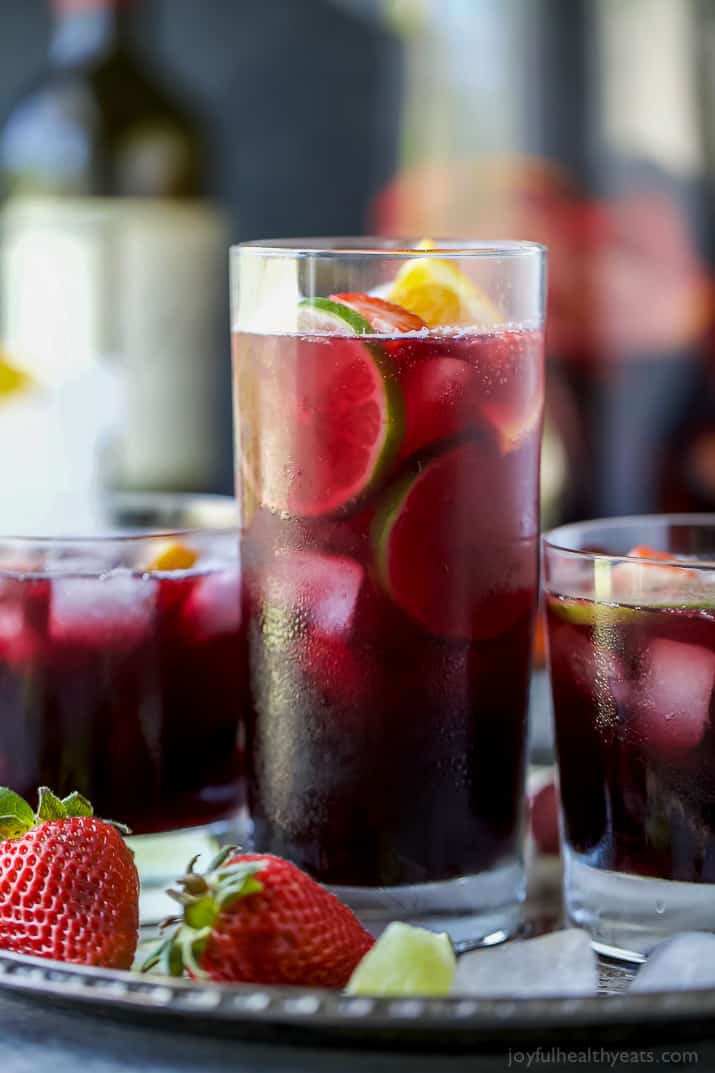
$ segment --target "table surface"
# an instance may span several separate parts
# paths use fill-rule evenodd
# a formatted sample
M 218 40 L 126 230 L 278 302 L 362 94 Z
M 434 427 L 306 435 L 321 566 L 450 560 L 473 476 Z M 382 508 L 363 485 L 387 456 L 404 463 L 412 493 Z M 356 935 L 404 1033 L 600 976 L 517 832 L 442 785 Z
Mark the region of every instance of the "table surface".
M 542 1054 L 520 1050 L 473 1055 L 417 1054 L 338 1050 L 332 1048 L 298 1047 L 225 1039 L 208 1039 L 192 1033 L 123 1022 L 106 1015 L 54 1006 L 40 1000 L 13 995 L 0 989 L 0 1063 L 3 1073 L 178 1073 L 213 1073 L 230 1069 L 233 1073 L 391 1073 L 398 1070 L 407 1073 L 494 1073 L 501 1070 L 529 1069 L 537 1073 L 575 1068 L 590 1073 L 634 1068 L 633 1060 L 615 1061 L 592 1053 L 602 1047 L 598 1032 L 591 1030 L 588 1037 L 572 1045 L 579 1053 L 575 1060 L 551 1051 L 547 1043 Z M 661 1043 L 661 1050 L 693 1050 L 698 1058 L 679 1066 L 704 1071 L 715 1070 L 715 1024 L 707 1039 Z M 531 709 L 546 714 L 532 739 L 532 751 L 548 757 L 550 728 L 538 675 Z M 554 876 L 537 895 L 532 886 L 529 901 L 534 912 L 554 910 Z M 657 1049 L 642 1063 L 656 1069 L 661 1068 Z
M 501 1070 L 530 1068 L 538 1073 L 575 1068 L 590 1073 L 602 1073 L 607 1069 L 634 1071 L 634 1058 L 613 1061 L 596 1053 L 601 1046 L 597 1032 L 579 1043 L 567 1044 L 578 1056 L 570 1059 L 545 1045 L 541 1054 L 533 1050 L 473 1055 L 454 1055 L 363 1052 L 263 1044 L 233 1040 L 212 1040 L 190 1034 L 115 1022 L 108 1018 L 48 1006 L 0 993 L 0 1060 L 5 1073 L 181 1073 L 216 1073 L 229 1070 L 234 1073 L 395 1073 L 402 1070 L 411 1073 L 494 1073 Z M 653 1057 L 640 1058 L 643 1064 L 653 1069 L 667 1068 L 661 1063 L 663 1051 L 695 1052 L 688 1062 L 678 1063 L 679 1067 L 706 1072 L 715 1069 L 715 1029 L 711 1039 L 696 1041 L 676 1040 L 649 1051 L 647 1041 L 641 1046 Z

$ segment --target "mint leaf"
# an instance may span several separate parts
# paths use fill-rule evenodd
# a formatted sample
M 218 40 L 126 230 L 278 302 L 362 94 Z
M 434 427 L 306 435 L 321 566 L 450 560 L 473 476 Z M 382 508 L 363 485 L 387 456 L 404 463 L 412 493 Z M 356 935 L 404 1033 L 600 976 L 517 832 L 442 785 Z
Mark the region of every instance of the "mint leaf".
M 67 811 L 63 802 L 47 787 L 42 786 L 39 790 L 39 799 L 36 820 L 43 822 L 64 819 L 67 817 Z
M 84 796 L 75 791 L 61 801 L 65 809 L 65 814 L 67 818 L 82 817 L 89 817 L 93 816 L 94 812 L 92 805 Z
M 0 838 L 4 839 L 18 837 L 24 834 L 35 825 L 35 816 L 30 806 L 17 794 L 7 788 L 0 788 Z

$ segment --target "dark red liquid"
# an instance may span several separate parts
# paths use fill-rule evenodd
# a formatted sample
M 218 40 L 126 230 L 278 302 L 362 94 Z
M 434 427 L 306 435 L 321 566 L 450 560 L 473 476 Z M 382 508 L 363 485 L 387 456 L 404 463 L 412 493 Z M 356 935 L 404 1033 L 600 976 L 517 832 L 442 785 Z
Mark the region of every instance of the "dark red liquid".
M 97 814 L 129 824 L 135 834 L 201 824 L 234 812 L 239 802 L 238 763 L 238 719 L 245 673 L 241 660 L 239 584 L 235 567 L 210 573 L 152 577 L 116 573 L 107 577 L 39 578 L 0 577 L 0 782 L 34 801 L 38 785 L 46 784 L 63 796 L 76 789 L 91 799 Z
M 566 844 L 593 864 L 608 869 L 682 881 L 715 883 L 715 611 L 706 609 L 626 609 L 600 626 L 568 621 L 570 605 L 552 596 L 548 601 L 549 645 Z M 583 601 L 581 608 L 594 607 Z
M 537 565 L 538 469 L 542 398 L 541 336 L 533 332 L 372 340 L 395 424 L 384 456 L 350 499 L 339 503 L 341 481 L 354 480 L 355 460 L 346 446 L 366 443 L 367 402 L 359 420 L 344 400 L 358 395 L 358 375 L 348 376 L 365 343 L 340 338 L 238 335 L 234 358 L 241 418 L 238 456 L 243 459 L 246 526 L 242 535 L 245 605 L 252 691 L 247 723 L 248 792 L 257 848 L 287 856 L 321 880 L 336 885 L 384 886 L 436 881 L 479 872 L 518 854 L 522 815 L 525 721 Z M 324 402 L 336 383 L 340 383 L 341 417 L 331 447 L 317 463 L 309 455 L 320 443 L 315 427 L 333 413 Z M 318 492 L 323 489 L 330 508 L 321 514 Z M 301 501 L 305 514 L 298 517 L 289 504 Z

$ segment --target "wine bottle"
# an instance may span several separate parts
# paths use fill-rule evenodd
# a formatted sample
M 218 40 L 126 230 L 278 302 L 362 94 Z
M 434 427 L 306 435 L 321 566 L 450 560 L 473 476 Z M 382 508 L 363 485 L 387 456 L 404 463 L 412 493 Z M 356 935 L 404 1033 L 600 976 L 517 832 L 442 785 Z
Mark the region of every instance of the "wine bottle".
M 205 490 L 214 486 L 221 462 L 216 407 L 222 349 L 226 230 L 222 215 L 203 195 L 206 152 L 199 123 L 148 71 L 134 44 L 142 0 L 52 0 L 54 23 L 46 69 L 18 100 L 0 131 L 0 191 L 2 195 L 2 339 L 10 359 L 24 371 L 36 389 L 17 396 L 12 405 L 25 407 L 24 427 L 36 434 L 30 449 L 19 444 L 12 457 L 24 457 L 22 501 L 31 513 L 61 512 L 84 516 L 107 486 L 171 490 Z M 0 410 L 0 451 L 13 449 L 5 434 Z M 28 501 L 52 487 L 43 508 Z

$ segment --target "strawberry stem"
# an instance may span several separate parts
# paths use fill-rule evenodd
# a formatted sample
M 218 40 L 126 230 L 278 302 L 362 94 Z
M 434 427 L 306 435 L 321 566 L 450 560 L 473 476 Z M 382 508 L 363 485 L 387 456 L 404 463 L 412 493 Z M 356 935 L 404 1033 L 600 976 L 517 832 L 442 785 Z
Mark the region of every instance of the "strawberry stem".
M 176 881 L 178 889 L 169 889 L 168 894 L 183 907 L 183 915 L 174 931 L 167 938 L 163 938 L 142 964 L 141 971 L 147 972 L 158 966 L 166 975 L 179 976 L 186 970 L 191 976 L 200 977 L 206 976 L 200 966 L 200 961 L 218 915 L 242 897 L 259 893 L 263 888 L 257 874 L 267 865 L 263 860 L 228 860 L 237 852 L 235 847 L 229 846 L 223 849 L 211 864 L 205 874 L 195 873 L 194 868 L 196 857 L 191 861 L 185 875 Z

